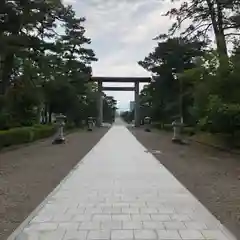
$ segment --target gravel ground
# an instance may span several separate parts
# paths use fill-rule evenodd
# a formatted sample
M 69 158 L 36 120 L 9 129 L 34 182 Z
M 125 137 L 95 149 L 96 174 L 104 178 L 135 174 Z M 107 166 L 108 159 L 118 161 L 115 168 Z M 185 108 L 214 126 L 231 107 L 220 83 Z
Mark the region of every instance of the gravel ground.
M 240 156 L 231 154 L 217 150 L 213 148 L 194 143 L 190 143 L 190 145 L 180 145 L 172 144 L 171 141 L 172 133 L 162 132 L 155 130 L 150 133 L 146 132 L 142 129 L 129 128 L 135 137 L 150 151 L 157 150 L 159 151 L 154 154 L 165 167 L 174 174 L 175 177 L 186 187 L 231 231 L 240 239 Z
M 5 240 L 18 226 L 45 198 L 59 183 L 69 172 L 90 150 L 101 138 L 108 130 L 108 128 L 103 128 L 99 129 L 96 129 L 92 132 L 81 131 L 68 135 L 67 138 L 66 144 L 60 145 L 52 145 L 50 139 L 36 143 L 10 151 L 4 151 L 0 153 L 0 240 Z

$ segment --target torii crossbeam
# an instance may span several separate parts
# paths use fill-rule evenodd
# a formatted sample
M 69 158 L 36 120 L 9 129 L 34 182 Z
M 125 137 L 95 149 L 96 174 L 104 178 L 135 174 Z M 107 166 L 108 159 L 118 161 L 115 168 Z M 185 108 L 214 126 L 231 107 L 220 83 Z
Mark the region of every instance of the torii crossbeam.
M 149 83 L 153 80 L 152 79 L 151 77 L 104 77 L 100 76 L 102 77 L 92 77 L 91 76 L 90 81 L 99 83 L 98 84 L 98 91 L 99 95 L 98 102 L 98 117 L 97 124 L 99 127 L 102 126 L 103 116 L 103 108 L 102 95 L 102 91 L 134 91 L 135 93 L 135 127 L 139 127 L 140 125 L 140 115 L 139 110 L 140 112 L 139 92 L 139 83 Z M 109 82 L 122 83 L 120 82 L 127 83 L 134 83 L 134 87 L 103 87 L 103 82 Z

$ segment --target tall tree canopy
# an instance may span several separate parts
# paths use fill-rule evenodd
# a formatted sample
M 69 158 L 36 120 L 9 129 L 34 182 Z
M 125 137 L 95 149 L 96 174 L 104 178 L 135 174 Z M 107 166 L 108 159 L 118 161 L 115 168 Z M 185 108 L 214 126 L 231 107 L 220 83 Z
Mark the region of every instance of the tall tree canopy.
M 162 33 L 155 39 L 160 41 L 155 49 L 143 60 L 138 63 L 154 76 L 155 81 L 141 91 L 141 104 L 151 110 L 151 115 L 156 121 L 160 121 L 166 123 L 170 123 L 171 117 L 178 113 L 183 117 L 185 123 L 203 130 L 214 132 L 229 134 L 235 137 L 235 133 L 240 130 L 240 106 L 239 89 L 240 83 L 239 78 L 240 60 L 239 62 L 240 10 L 240 1 L 236 0 L 192 0 L 181 2 L 173 0 L 174 7 L 164 15 L 174 19 L 174 22 L 167 33 Z M 215 38 L 216 45 L 212 44 L 211 32 Z M 233 52 L 229 51 L 229 41 L 233 47 Z M 180 33 L 179 38 L 173 37 Z
M 93 50 L 89 47 L 91 40 L 86 37 L 86 31 L 84 26 L 85 18 L 77 16 L 72 7 L 63 5 L 61 0 L 54 0 L 50 1 L 40 0 L 4 0 L 0 2 L 0 117 L 0 128 L 7 128 L 22 125 L 30 125 L 38 122 L 40 112 L 45 123 L 51 121 L 52 113 L 62 113 L 67 115 L 68 120 L 79 123 L 89 115 L 96 115 L 96 86 L 88 81 L 92 73 L 91 63 L 97 59 Z
M 189 1 L 185 1 L 180 4 L 180 7 L 174 7 L 168 11 L 165 15 L 175 19 L 176 20 L 173 24 L 171 28 L 169 29 L 168 36 L 171 36 L 175 34 L 177 30 L 181 30 L 181 36 L 190 38 L 195 39 L 203 38 L 204 40 L 209 39 L 209 33 L 211 30 L 214 34 L 216 42 L 218 54 L 223 57 L 228 55 L 227 46 L 227 40 L 232 37 L 238 35 L 240 27 L 240 17 L 239 13 L 240 7 L 240 0 L 191 0 Z M 191 22 L 186 29 L 182 30 L 182 24 L 187 21 Z M 172 1 L 174 4 L 178 4 L 178 1 L 174 0 Z M 160 37 L 166 37 L 166 34 L 161 34 Z
M 195 58 L 203 54 L 202 48 L 204 47 L 204 43 L 197 41 L 192 41 L 181 38 L 171 38 L 165 41 L 161 41 L 157 43 L 157 47 L 142 61 L 139 61 L 140 66 L 149 71 L 153 74 L 155 81 L 145 88 L 143 90 L 141 94 L 141 101 L 147 101 L 142 104 L 147 104 L 148 106 L 152 106 L 153 111 L 152 113 L 156 118 L 160 117 L 164 118 L 167 116 L 173 116 L 179 114 L 179 93 L 184 94 L 186 99 L 187 95 L 187 91 L 190 89 L 187 85 L 183 88 L 178 79 L 178 74 L 183 72 L 187 69 L 192 69 L 195 65 Z

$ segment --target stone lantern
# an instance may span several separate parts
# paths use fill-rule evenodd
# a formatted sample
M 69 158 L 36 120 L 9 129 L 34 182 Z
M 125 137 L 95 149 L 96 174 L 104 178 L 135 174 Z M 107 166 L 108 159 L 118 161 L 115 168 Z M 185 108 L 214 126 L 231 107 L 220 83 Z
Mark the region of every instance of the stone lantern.
M 56 121 L 57 131 L 54 141 L 53 139 L 53 144 L 61 144 L 65 142 L 64 133 L 64 128 L 65 124 L 66 116 L 62 114 L 60 114 L 56 116 Z
M 147 115 L 144 119 L 144 125 L 146 125 L 145 131 L 147 132 L 151 132 L 151 118 L 148 116 Z
M 94 122 L 92 117 L 88 117 L 87 122 L 88 131 L 92 131 L 93 130 Z
M 174 134 L 172 140 L 172 142 L 178 143 L 182 143 L 181 131 L 183 126 L 182 122 L 179 120 L 174 120 L 172 123 Z

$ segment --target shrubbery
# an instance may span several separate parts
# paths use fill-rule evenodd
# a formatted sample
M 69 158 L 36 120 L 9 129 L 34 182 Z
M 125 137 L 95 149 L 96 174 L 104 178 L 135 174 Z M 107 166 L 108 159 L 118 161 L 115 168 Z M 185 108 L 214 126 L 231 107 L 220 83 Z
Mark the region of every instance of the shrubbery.
M 133 121 L 134 117 L 134 111 L 126 111 L 121 113 L 121 117 L 125 122 L 129 123 Z
M 51 125 L 35 125 L 31 127 L 12 128 L 12 129 L 0 131 L 0 149 L 4 147 L 26 143 L 28 143 L 39 139 L 48 137 L 54 134 L 55 130 L 55 127 Z

